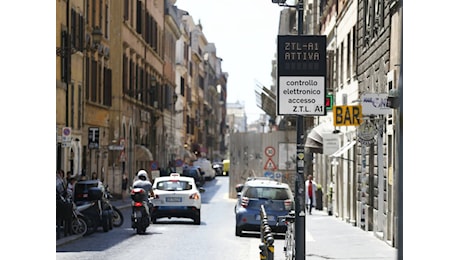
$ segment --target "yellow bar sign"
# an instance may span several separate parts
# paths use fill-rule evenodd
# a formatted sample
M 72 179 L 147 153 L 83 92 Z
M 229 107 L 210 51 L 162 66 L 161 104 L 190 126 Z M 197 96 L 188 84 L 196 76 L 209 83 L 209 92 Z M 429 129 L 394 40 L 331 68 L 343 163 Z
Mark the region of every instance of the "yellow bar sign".
M 357 126 L 361 124 L 362 114 L 362 110 L 361 105 L 357 105 L 355 106 L 334 106 L 333 109 L 334 126 Z

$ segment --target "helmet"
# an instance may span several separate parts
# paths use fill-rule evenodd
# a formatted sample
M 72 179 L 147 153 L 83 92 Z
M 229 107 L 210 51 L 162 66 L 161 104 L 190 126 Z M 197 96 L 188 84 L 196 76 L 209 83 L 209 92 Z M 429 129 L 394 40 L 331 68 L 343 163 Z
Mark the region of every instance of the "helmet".
M 146 171 L 142 169 L 143 170 L 139 170 L 137 174 L 137 177 L 142 180 L 147 180 L 147 178 L 148 176 Z

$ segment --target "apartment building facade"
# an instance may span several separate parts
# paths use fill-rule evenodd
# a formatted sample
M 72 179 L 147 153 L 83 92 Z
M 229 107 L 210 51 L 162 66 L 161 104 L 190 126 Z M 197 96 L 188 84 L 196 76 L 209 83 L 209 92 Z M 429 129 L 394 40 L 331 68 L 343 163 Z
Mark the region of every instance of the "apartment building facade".
M 226 137 L 221 124 L 225 121 L 226 73 L 221 71 L 220 59 L 213 63 L 215 79 L 214 90 L 219 82 L 219 96 L 213 95 L 208 109 L 218 110 L 221 117 L 212 121 L 208 126 L 212 138 L 204 136 L 203 128 L 198 132 L 199 126 L 205 126 L 203 93 L 204 83 L 201 79 L 209 68 L 203 67 L 204 51 L 208 41 L 201 41 L 200 49 L 192 40 L 194 36 L 189 29 L 194 28 L 196 34 L 205 39 L 198 25 L 194 24 L 188 13 L 177 8 L 172 0 L 79 1 L 75 0 L 56 0 L 56 167 L 77 176 L 89 176 L 93 172 L 111 188 L 114 194 L 121 193 L 121 177 L 124 172 L 131 181 L 138 169 L 143 168 L 154 173 L 170 163 L 180 166 L 187 161 L 193 160 L 192 144 L 205 147 L 205 141 L 209 139 L 212 150 L 224 154 L 226 147 L 219 144 Z
M 367 142 L 361 138 L 364 134 L 361 125 L 341 126 L 334 126 L 334 114 L 331 110 L 324 116 L 315 117 L 312 125 L 307 120 L 305 148 L 307 152 L 313 152 L 313 174 L 317 182 L 322 186 L 324 207 L 331 215 L 367 231 L 372 231 L 375 235 L 393 246 L 397 247 L 398 196 L 402 191 L 397 189 L 399 176 L 397 148 L 399 144 L 400 126 L 398 106 L 393 104 L 386 114 L 362 114 L 361 124 L 368 126 L 375 133 Z M 303 35 L 326 35 L 327 61 L 326 92 L 333 96 L 333 106 L 348 106 L 361 105 L 364 95 L 396 95 L 399 84 L 399 68 L 401 60 L 402 38 L 402 2 L 395 0 L 306 0 L 303 7 L 304 13 L 303 18 L 304 22 Z M 297 16 L 296 7 L 287 7 L 281 12 L 279 34 L 297 34 Z M 339 145 L 338 150 L 324 152 L 323 141 L 327 135 L 335 137 Z M 279 116 L 275 121 L 279 124 L 284 121 Z M 276 93 L 276 86 L 271 89 L 272 93 Z M 273 73 L 275 83 L 277 73 Z M 277 63 L 273 64 L 275 72 Z

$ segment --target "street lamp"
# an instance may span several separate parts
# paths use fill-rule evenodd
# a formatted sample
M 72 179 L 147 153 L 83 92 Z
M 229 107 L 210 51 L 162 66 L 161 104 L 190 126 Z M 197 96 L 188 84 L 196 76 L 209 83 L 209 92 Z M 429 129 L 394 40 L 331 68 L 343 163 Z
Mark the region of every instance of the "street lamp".
M 100 43 L 102 39 L 103 34 L 100 28 L 98 27 L 100 26 L 96 26 L 93 30 L 92 32 L 93 40 L 95 46 L 99 46 Z

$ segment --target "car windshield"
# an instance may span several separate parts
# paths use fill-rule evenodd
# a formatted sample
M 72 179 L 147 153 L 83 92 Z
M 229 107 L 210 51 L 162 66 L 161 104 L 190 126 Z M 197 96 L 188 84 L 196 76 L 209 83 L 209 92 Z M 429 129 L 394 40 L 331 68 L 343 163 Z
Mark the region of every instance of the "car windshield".
M 157 187 L 155 187 L 159 190 L 174 191 L 191 190 L 192 189 L 192 185 L 187 181 L 169 180 L 165 180 L 167 181 L 162 181 L 158 182 Z
M 244 195 L 245 197 L 252 198 L 261 198 L 273 200 L 284 200 L 289 199 L 289 196 L 286 189 L 282 188 L 264 187 L 249 187 Z

